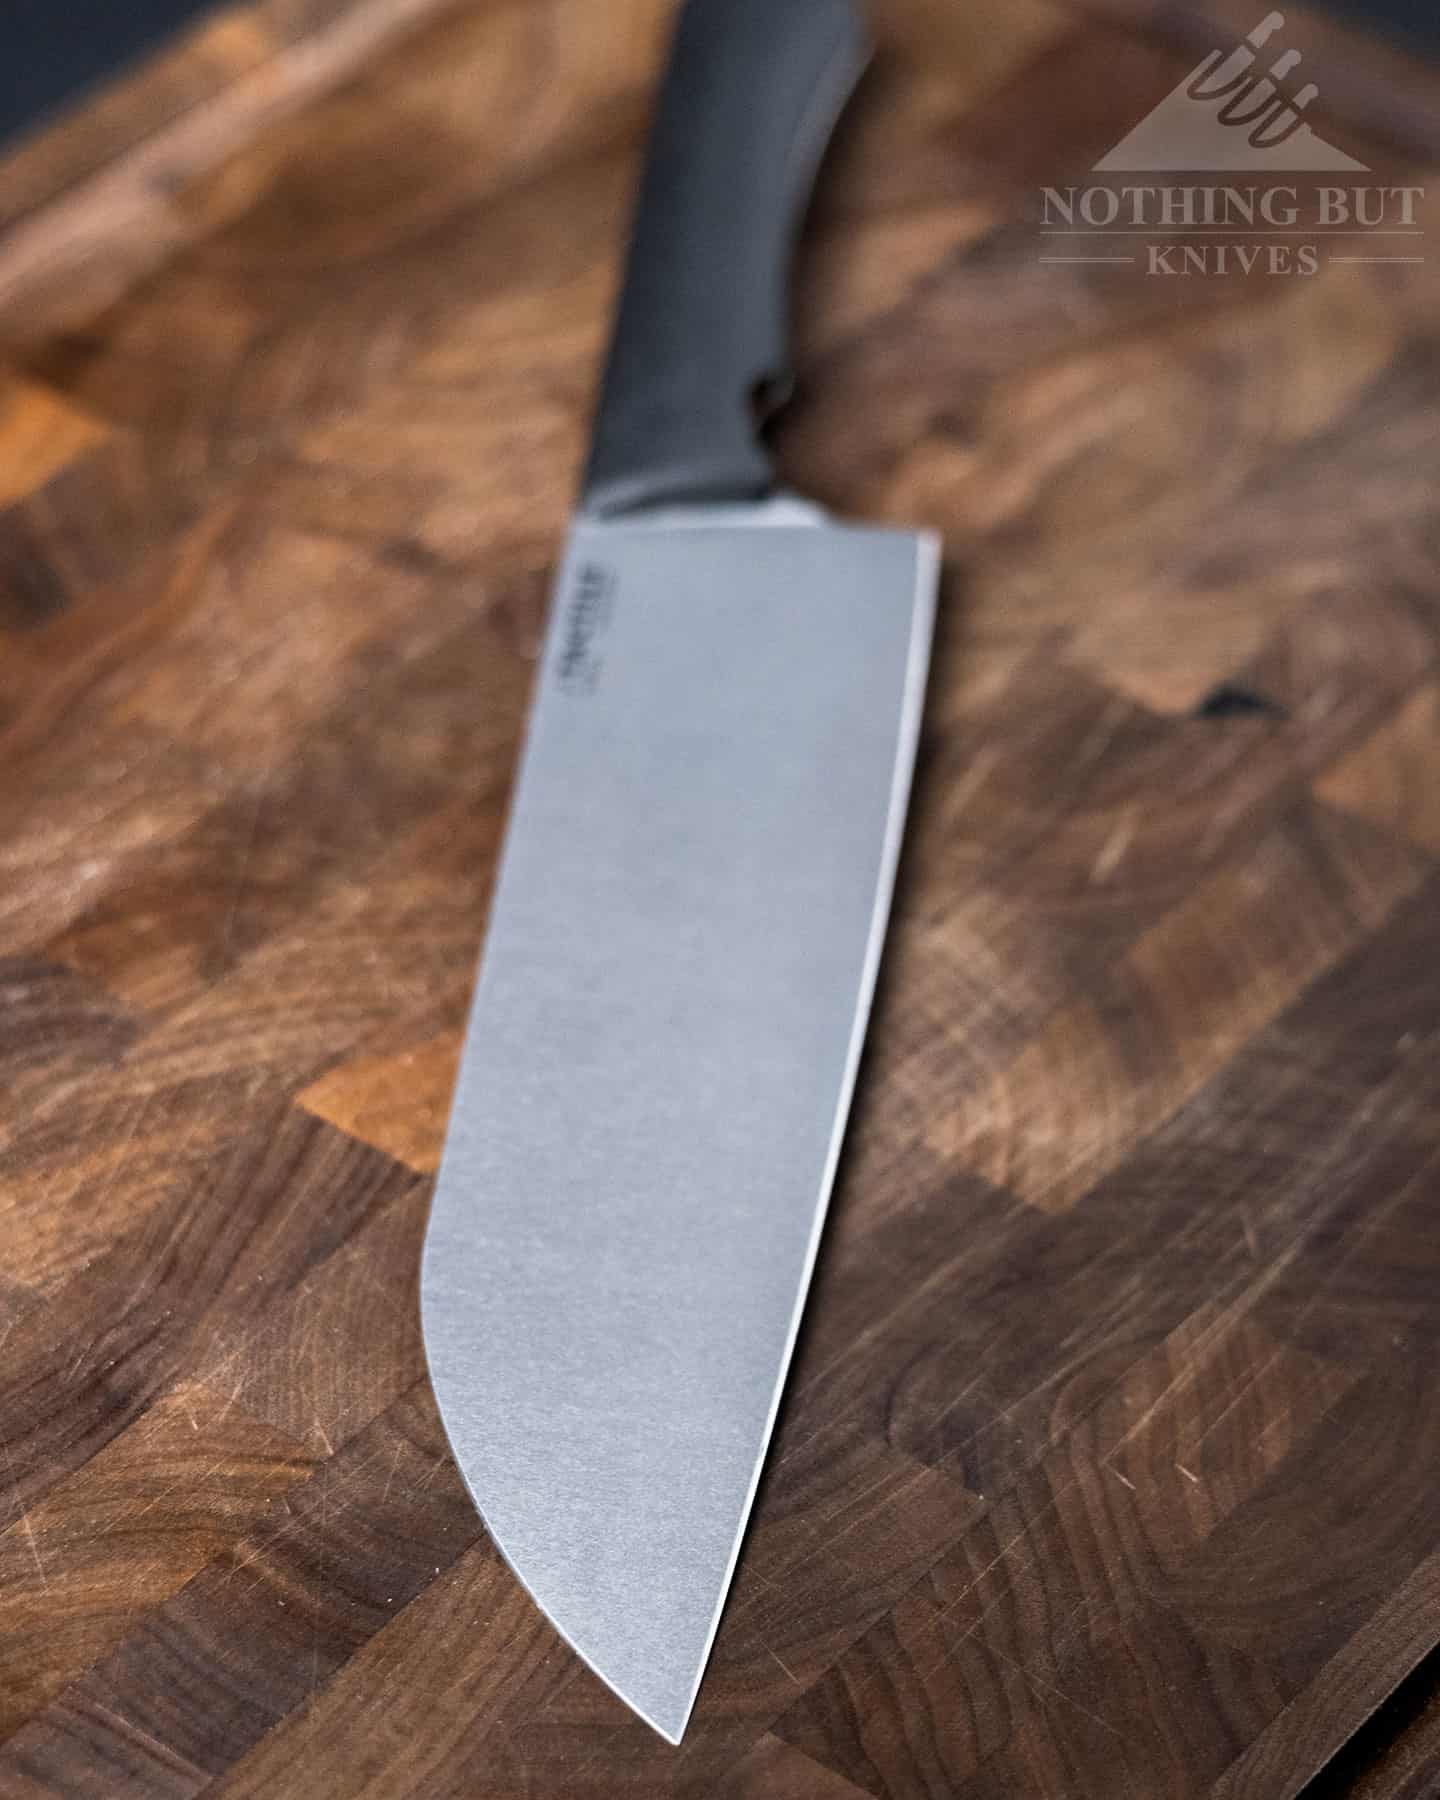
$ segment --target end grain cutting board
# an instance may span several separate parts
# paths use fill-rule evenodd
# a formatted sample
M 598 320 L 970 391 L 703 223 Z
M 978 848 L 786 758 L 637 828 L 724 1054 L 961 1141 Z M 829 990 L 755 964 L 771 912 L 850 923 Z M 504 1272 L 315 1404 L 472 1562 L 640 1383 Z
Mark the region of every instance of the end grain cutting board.
M 448 1459 L 422 1368 L 414 1294 L 420 1237 L 553 557 L 574 477 L 666 12 L 657 0 L 478 0 L 400 36 L 421 5 L 246 9 L 6 163 L 0 335 L 12 348 L 0 391 L 0 1795 L 46 1797 L 439 1796 L 1286 1800 L 1302 1792 L 1417 1800 L 1440 1783 L 1440 1720 L 1425 1659 L 1440 1639 L 1440 343 L 1434 263 L 1328 263 L 1312 280 L 1149 279 L 1140 264 L 1042 265 L 1037 190 L 1084 174 L 1192 65 L 1203 21 L 1136 8 L 885 0 L 879 59 L 824 182 L 801 279 L 805 391 L 780 440 L 797 482 L 860 515 L 934 525 L 949 571 L 910 837 L 852 1139 L 777 1441 L 701 1705 L 678 1753 L 637 1724 L 561 1645 L 491 1550 Z M 1436 79 L 1295 14 L 1292 26 L 1351 75 L 1323 129 L 1388 181 L 1424 185 Z

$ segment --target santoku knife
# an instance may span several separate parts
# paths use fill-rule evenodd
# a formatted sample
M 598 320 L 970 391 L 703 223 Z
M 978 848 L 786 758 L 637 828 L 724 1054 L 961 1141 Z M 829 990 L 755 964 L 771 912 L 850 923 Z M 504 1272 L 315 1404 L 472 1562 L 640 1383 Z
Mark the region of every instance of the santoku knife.
M 454 1454 L 495 1542 L 559 1632 L 620 1697 L 672 1743 L 683 1733 L 721 1615 L 791 1357 L 851 1097 L 890 901 L 923 695 L 938 555 L 928 535 L 844 526 L 780 493 L 755 428 L 756 396 L 784 378 L 786 263 L 814 168 L 866 54 L 851 0 L 690 0 L 681 14 L 655 125 L 583 495 L 557 586 L 425 1250 L 422 1301 L 428 1364 Z

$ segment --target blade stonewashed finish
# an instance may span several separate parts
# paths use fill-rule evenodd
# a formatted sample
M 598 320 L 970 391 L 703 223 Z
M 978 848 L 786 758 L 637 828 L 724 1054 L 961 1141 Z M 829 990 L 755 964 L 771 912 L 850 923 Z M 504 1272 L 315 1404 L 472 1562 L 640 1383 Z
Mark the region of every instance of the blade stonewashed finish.
M 792 1353 L 850 1101 L 888 913 L 922 701 L 937 572 L 934 540 L 915 533 L 837 525 L 803 503 L 767 497 L 769 471 L 747 418 L 753 384 L 783 372 L 783 256 L 826 129 L 861 62 L 854 20 L 843 0 L 692 0 L 683 13 L 657 120 L 584 498 L 557 587 L 424 1256 L 422 1295 L 427 1360 L 455 1456 L 496 1543 L 561 1633 L 623 1700 L 672 1742 L 683 1733 L 720 1618 Z M 708 246 L 704 199 L 719 181 L 748 214 L 734 243 Z M 666 291 L 677 297 L 662 326 L 646 327 Z M 717 312 L 712 286 L 743 283 Z

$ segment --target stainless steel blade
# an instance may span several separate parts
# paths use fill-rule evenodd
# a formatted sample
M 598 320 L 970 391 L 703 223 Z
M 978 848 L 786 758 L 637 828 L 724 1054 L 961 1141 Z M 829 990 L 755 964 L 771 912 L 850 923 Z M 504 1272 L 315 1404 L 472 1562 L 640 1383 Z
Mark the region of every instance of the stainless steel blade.
M 927 536 L 806 521 L 762 509 L 576 527 L 558 586 L 424 1257 L 422 1316 L 433 1383 L 459 1464 L 495 1542 L 559 1630 L 604 1681 L 669 1740 L 678 1741 L 692 1707 L 740 1546 L 795 1338 L 839 1150 L 883 938 L 920 713 L 932 618 L 937 549 Z

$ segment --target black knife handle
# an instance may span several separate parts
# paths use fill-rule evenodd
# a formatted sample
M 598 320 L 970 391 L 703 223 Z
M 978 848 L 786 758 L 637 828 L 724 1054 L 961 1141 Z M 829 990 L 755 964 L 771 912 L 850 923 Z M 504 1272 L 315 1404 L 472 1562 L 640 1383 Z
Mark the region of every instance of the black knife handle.
M 587 513 L 607 515 L 659 504 L 735 500 L 764 494 L 774 482 L 770 461 L 757 435 L 756 394 L 787 382 L 787 277 L 792 246 L 825 144 L 869 53 L 853 0 L 688 0 L 681 11 L 652 130 L 625 281 L 600 402 L 582 501 Z

